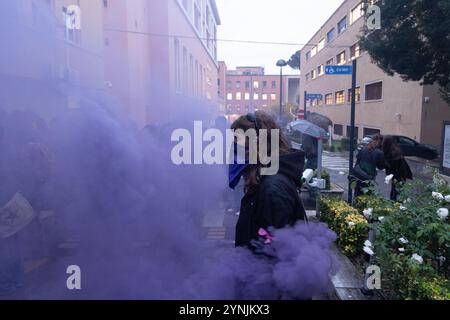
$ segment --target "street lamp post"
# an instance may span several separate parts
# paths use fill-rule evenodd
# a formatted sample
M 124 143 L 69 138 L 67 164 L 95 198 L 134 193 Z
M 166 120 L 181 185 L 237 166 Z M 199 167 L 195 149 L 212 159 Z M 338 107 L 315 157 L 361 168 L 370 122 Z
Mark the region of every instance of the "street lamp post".
M 282 115 L 283 109 L 282 105 L 283 97 L 283 67 L 287 66 L 287 62 L 285 60 L 281 59 L 277 61 L 277 66 L 280 67 L 280 122 L 282 119 Z

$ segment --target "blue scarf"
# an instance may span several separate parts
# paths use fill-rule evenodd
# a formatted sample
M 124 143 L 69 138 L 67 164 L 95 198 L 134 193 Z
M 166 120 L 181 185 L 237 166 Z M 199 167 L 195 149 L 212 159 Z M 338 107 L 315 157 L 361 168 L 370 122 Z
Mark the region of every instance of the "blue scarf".
M 241 163 L 244 162 L 238 155 L 238 148 L 242 148 L 235 143 L 234 146 L 234 159 L 233 164 L 229 164 L 229 186 L 231 189 L 235 189 L 239 183 L 242 176 L 249 164 L 248 165 L 249 160 L 245 159 L 245 163 Z M 238 161 L 238 158 L 241 159 L 241 161 Z

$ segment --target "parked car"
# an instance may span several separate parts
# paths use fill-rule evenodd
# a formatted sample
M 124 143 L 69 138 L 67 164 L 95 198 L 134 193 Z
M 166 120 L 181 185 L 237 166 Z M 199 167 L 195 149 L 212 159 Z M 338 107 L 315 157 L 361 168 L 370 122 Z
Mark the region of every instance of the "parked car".
M 393 135 L 393 137 L 399 145 L 402 151 L 404 156 L 412 156 L 426 159 L 427 160 L 434 160 L 438 158 L 439 154 L 436 147 L 428 144 L 422 144 L 408 137 L 402 136 Z M 374 136 L 365 136 L 361 141 L 357 149 L 360 150 L 369 144 Z

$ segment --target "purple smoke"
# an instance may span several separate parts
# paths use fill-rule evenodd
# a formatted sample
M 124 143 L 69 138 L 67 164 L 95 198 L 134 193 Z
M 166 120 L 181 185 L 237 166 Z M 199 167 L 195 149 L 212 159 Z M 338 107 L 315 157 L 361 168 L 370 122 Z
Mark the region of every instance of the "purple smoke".
M 245 249 L 224 248 L 223 244 L 206 241 L 202 224 L 204 216 L 214 210 L 224 210 L 219 206 L 227 183 L 226 172 L 222 166 L 176 166 L 172 164 L 170 135 L 176 127 L 192 130 L 194 119 L 211 123 L 211 106 L 187 99 L 169 109 L 178 108 L 177 120 L 140 131 L 124 113 L 119 104 L 106 95 L 84 90 L 82 84 L 75 88 L 61 87 L 43 76 L 36 85 L 31 85 L 24 91 L 21 82 L 13 83 L 7 74 L 0 74 L 0 86 L 8 89 L 0 101 L 0 208 L 20 191 L 38 213 L 53 212 L 50 219 L 36 219 L 18 235 L 24 257 L 31 260 L 44 256 L 56 256 L 37 287 L 26 288 L 26 298 L 51 299 L 106 298 L 119 299 L 302 299 L 327 293 L 330 289 L 329 275 L 334 271 L 329 247 L 336 237 L 322 224 L 300 224 L 293 228 L 277 231 L 269 253 L 275 256 L 270 261 Z M 35 33 L 25 52 L 13 42 L 26 31 L 0 18 L 1 64 L 12 70 L 19 69 L 28 57 L 26 52 L 41 52 L 39 59 L 51 59 L 45 52 L 58 50 L 49 18 L 44 14 L 45 32 Z M 56 101 L 73 90 L 81 97 L 80 108 L 74 109 L 61 108 L 53 110 L 43 102 L 54 93 Z M 71 264 L 80 265 L 82 272 L 82 290 L 77 293 L 66 289 L 66 267 Z M 45 251 L 62 243 L 74 243 L 74 249 L 66 256 Z M 0 5 L 2 18 L 12 2 L 7 0 Z M 8 263 L 6 255 L 0 255 L 0 265 Z M 16 96 L 20 97 L 19 105 L 12 102 Z

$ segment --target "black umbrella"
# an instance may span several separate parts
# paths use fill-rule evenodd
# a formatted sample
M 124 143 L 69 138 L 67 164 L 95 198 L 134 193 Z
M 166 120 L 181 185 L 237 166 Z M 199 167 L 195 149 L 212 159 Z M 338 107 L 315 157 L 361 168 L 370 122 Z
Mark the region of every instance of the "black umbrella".
M 301 133 L 312 137 L 318 139 L 323 138 L 327 138 L 327 133 L 325 130 L 310 122 L 305 120 L 297 120 L 299 121 L 295 121 L 288 124 L 288 127 L 290 131 L 297 131 L 301 132 Z

